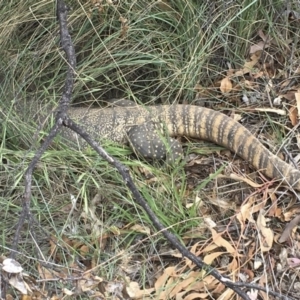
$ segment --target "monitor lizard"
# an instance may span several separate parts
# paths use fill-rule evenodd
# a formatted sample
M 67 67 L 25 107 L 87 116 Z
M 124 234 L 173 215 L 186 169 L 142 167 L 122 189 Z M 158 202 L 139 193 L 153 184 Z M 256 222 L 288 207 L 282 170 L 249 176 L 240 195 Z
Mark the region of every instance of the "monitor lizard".
M 81 125 L 95 140 L 106 139 L 123 144 L 130 144 L 135 152 L 147 158 L 156 159 L 165 158 L 169 153 L 169 159 L 174 160 L 183 155 L 180 143 L 171 137 L 182 136 L 207 140 L 223 146 L 250 163 L 255 169 L 260 171 L 268 177 L 280 181 L 300 192 L 300 171 L 282 160 L 271 152 L 252 134 L 244 126 L 222 113 L 208 108 L 191 105 L 184 105 L 176 104 L 172 105 L 142 106 L 134 104 L 128 100 L 122 100 L 113 105 L 103 108 L 71 107 L 68 112 L 70 117 Z M 76 147 L 85 147 L 85 142 L 75 133 L 67 128 L 63 128 L 62 134 L 67 144 Z M 40 123 L 41 117 L 49 116 L 49 110 L 42 106 L 40 110 L 35 110 L 36 118 Z M 166 132 L 168 138 L 163 138 Z

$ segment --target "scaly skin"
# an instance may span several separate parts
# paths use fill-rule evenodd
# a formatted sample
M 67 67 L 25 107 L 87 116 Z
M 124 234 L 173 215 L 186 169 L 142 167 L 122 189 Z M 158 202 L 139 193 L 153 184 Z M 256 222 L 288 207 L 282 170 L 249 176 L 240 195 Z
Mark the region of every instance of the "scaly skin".
M 299 191 L 300 191 L 300 171 L 294 168 L 280 159 L 263 146 L 247 129 L 237 122 L 221 113 L 210 109 L 189 105 L 167 105 L 163 106 L 150 106 L 146 107 L 138 106 L 122 106 L 103 108 L 69 108 L 69 116 L 82 125 L 92 136 L 96 140 L 102 138 L 108 139 L 116 142 L 124 144 L 128 143 L 128 132 L 132 126 L 144 124 L 164 124 L 168 132 L 169 136 L 184 136 L 207 140 L 211 141 L 219 145 L 223 146 L 252 164 L 254 168 L 260 171 L 268 177 L 275 179 Z M 27 106 L 16 106 L 17 113 L 23 121 L 34 121 L 40 123 L 54 110 L 52 105 L 41 104 L 31 101 Z M 71 146 L 77 144 L 81 146 L 85 145 L 84 141 L 73 132 L 64 127 L 62 134 L 66 139 L 66 143 Z
M 127 134 L 131 126 L 144 124 L 148 122 L 156 124 L 164 124 L 170 136 L 183 136 L 207 140 L 225 147 L 252 164 L 255 169 L 259 170 L 268 177 L 276 179 L 293 188 L 300 191 L 300 171 L 294 168 L 280 159 L 261 144 L 247 129 L 237 122 L 221 113 L 210 109 L 189 105 L 166 105 L 164 106 L 154 106 L 144 107 L 138 106 L 106 108 L 71 108 L 69 111 L 70 117 L 82 125 L 95 139 L 104 138 L 120 143 L 127 143 Z M 64 129 L 63 134 L 69 140 L 75 141 L 80 144 L 82 140 L 68 130 Z

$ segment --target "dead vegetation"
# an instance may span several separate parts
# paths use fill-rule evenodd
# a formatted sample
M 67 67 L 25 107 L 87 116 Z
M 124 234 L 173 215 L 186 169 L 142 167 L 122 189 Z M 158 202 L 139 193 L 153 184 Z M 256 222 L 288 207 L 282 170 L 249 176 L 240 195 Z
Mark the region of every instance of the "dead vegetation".
M 135 204 L 117 172 L 91 152 L 81 153 L 68 149 L 61 143 L 45 152 L 35 172 L 31 205 L 33 213 L 37 221 L 35 238 L 24 228 L 20 241 L 17 263 L 7 258 L 11 246 L 14 228 L 20 212 L 20 197 L 23 192 L 22 176 L 33 155 L 32 131 L 24 120 L 21 124 L 10 108 L 11 101 L 48 100 L 58 99 L 65 77 L 65 63 L 59 51 L 54 5 L 41 0 L 30 5 L 21 3 L 1 8 L 4 18 L 0 34 L 2 40 L 6 37 L 1 50 L 4 68 L 1 73 L 2 141 L 0 151 L 3 164 L 0 169 L 2 234 L 1 253 L 2 276 L 10 284 L 6 299 L 75 299 L 234 299 L 234 293 L 203 270 L 197 270 L 194 264 L 169 246 L 155 230 L 146 214 Z M 113 1 L 88 1 L 70 3 L 70 23 L 78 56 L 77 78 L 74 94 L 76 104 L 95 102 L 113 97 L 127 97 L 138 102 L 149 103 L 192 103 L 213 107 L 240 121 L 276 154 L 296 165 L 299 159 L 298 112 L 300 108 L 298 34 L 300 8 L 296 2 L 252 3 L 252 7 L 241 1 L 239 8 L 219 2 L 198 4 L 193 1 L 176 1 L 172 2 L 164 1 L 134 1 L 130 4 Z M 185 140 L 186 160 L 172 169 L 164 165 L 152 165 L 135 158 L 129 149 L 109 144 L 104 147 L 129 167 L 138 187 L 162 222 L 183 241 L 190 251 L 231 280 L 257 284 L 293 299 L 299 299 L 299 261 L 298 227 L 299 201 L 296 193 L 266 178 L 228 151 L 207 143 L 200 145 Z M 249 290 L 250 299 L 274 299 L 265 292 Z

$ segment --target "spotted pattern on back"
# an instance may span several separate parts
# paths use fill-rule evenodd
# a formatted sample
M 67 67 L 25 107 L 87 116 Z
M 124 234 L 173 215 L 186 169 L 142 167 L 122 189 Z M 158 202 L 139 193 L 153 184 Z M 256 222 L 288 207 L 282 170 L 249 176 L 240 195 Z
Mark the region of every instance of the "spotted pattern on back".
M 138 106 L 124 107 L 115 107 L 102 109 L 98 108 L 70 108 L 69 112 L 70 116 L 84 128 L 91 136 L 95 140 L 107 139 L 124 144 L 128 142 L 128 133 L 133 135 L 133 145 L 140 139 L 142 142 L 137 143 L 135 149 L 149 157 L 162 157 L 167 146 L 162 146 L 161 143 L 165 145 L 164 141 L 148 133 L 143 129 L 138 129 L 134 130 L 134 127 L 152 122 L 165 124 L 169 136 L 184 136 L 212 141 L 229 149 L 233 152 L 251 163 L 255 169 L 259 170 L 267 176 L 278 180 L 300 191 L 300 171 L 291 166 L 277 157 L 261 144 L 258 139 L 254 136 L 243 126 L 229 117 L 219 112 L 207 108 L 190 105 L 168 105 L 164 106 L 158 106 L 142 107 Z M 65 128 L 60 132 L 67 142 L 72 141 L 74 145 L 85 146 L 84 141 L 73 132 Z M 47 110 L 43 110 L 41 114 L 47 114 Z M 23 114 L 27 120 L 29 115 Z M 148 140 L 154 141 L 149 144 Z M 32 116 L 32 108 L 30 112 Z
M 142 157 L 157 160 L 165 159 L 166 158 L 168 162 L 172 162 L 181 157 L 182 157 L 182 148 L 180 144 L 177 140 L 170 138 L 165 138 L 156 133 L 155 126 L 152 124 L 133 125 L 128 131 L 127 134 L 129 143 L 133 149 Z

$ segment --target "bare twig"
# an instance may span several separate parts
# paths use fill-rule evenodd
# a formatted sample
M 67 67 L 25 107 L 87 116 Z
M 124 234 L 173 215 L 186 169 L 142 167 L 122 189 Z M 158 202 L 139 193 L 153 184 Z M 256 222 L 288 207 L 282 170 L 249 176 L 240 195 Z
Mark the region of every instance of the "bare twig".
M 69 65 L 63 91 L 62 98 L 61 98 L 56 116 L 56 121 L 49 134 L 42 145 L 35 154 L 25 173 L 25 191 L 22 200 L 22 209 L 18 224 L 17 225 L 12 247 L 11 256 L 13 258 L 15 257 L 21 229 L 27 219 L 29 223 L 29 231 L 30 229 L 30 225 L 33 221 L 30 209 L 30 204 L 32 180 L 32 175 L 36 165 L 45 151 L 49 146 L 63 125 L 63 120 L 67 115 L 67 110 L 71 100 L 74 80 L 74 71 L 76 67 L 76 59 L 74 47 L 67 26 L 67 7 L 63 1 L 57 1 L 57 15 L 60 26 L 61 45 L 66 54 L 66 57 Z

